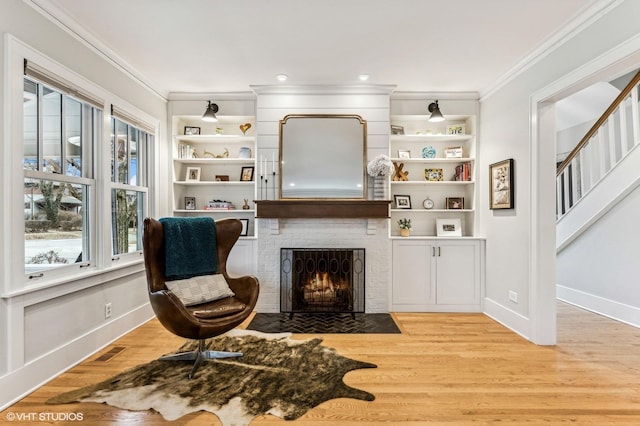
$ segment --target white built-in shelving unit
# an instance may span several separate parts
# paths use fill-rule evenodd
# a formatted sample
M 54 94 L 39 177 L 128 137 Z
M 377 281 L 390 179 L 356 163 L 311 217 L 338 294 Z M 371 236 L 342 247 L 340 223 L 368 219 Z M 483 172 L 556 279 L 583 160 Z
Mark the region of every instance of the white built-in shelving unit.
M 218 122 L 213 123 L 202 121 L 201 116 L 177 115 L 173 117 L 173 135 L 173 215 L 178 216 L 211 216 L 215 219 L 226 217 L 234 217 L 245 220 L 247 235 L 240 238 L 255 238 L 254 218 L 255 214 L 254 202 L 256 189 L 256 155 L 255 116 L 218 116 Z M 207 209 L 208 202 L 224 201 L 232 204 L 234 209 Z M 199 169 L 199 176 L 197 180 L 188 179 L 187 173 L 194 168 Z M 187 127 L 199 128 L 199 134 L 185 134 Z M 195 198 L 195 205 L 187 207 L 187 198 Z M 252 125 L 243 133 L 240 126 L 247 123 Z M 246 180 L 250 174 L 250 180 Z

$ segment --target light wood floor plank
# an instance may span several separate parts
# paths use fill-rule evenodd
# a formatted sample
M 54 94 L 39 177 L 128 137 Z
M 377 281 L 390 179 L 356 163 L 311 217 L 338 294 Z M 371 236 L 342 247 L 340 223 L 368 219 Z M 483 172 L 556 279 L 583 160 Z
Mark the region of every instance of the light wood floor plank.
M 640 425 L 640 330 L 559 302 L 558 307 L 558 345 L 553 347 L 535 346 L 482 314 L 433 314 L 393 313 L 403 335 L 323 335 L 324 345 L 336 348 L 342 355 L 377 364 L 379 368 L 352 371 L 345 376 L 345 383 L 377 395 L 374 402 L 341 399 L 327 401 L 291 424 L 296 426 L 373 425 L 455 425 L 499 423 L 509 425 L 567 424 L 594 425 Z M 159 414 L 151 412 L 129 412 L 101 404 L 72 404 L 61 406 L 48 406 L 43 403 L 53 395 L 103 380 L 129 367 L 152 360 L 182 344 L 183 340 L 166 331 L 154 320 L 140 327 L 36 391 L 0 414 L 0 424 L 8 413 L 55 412 L 81 412 L 85 419 L 83 424 L 121 424 L 158 425 L 167 424 Z M 216 416 L 208 413 L 188 415 L 173 424 L 189 425 L 221 425 Z M 251 426 L 284 425 L 283 421 L 271 416 L 261 416 Z M 107 361 L 97 360 L 117 346 L 126 348 Z M 294 335 L 302 339 L 317 335 Z

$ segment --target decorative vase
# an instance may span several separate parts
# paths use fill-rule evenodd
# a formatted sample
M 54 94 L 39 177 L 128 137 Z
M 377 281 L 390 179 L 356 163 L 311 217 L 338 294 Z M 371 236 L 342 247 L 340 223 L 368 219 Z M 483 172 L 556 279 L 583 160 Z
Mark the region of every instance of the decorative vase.
M 410 232 L 411 230 L 407 228 L 401 228 L 400 230 L 400 234 L 402 237 L 406 237 L 410 236 Z
M 387 187 L 386 176 L 374 176 L 374 200 L 387 200 Z

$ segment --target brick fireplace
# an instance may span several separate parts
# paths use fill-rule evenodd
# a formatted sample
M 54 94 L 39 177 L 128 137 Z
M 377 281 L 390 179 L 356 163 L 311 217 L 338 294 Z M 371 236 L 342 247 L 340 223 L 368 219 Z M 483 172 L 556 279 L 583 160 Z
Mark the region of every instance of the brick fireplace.
M 316 248 L 340 250 L 355 247 L 363 250 L 363 290 L 358 292 L 362 302 L 357 308 L 357 312 L 376 313 L 389 313 L 389 299 L 391 276 L 391 249 L 388 234 L 388 219 L 300 219 L 257 219 L 259 236 L 258 240 L 258 263 L 256 272 L 260 282 L 260 295 L 256 308 L 257 312 L 270 313 L 281 312 L 281 249 L 286 248 L 300 249 L 305 248 Z

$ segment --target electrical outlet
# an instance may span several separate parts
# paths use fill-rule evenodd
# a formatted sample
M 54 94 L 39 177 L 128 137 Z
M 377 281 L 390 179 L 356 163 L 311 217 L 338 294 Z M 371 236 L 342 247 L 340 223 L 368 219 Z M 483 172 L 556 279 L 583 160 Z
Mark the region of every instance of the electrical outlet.
M 509 300 L 515 303 L 518 303 L 518 293 L 514 291 L 509 291 Z
M 105 304 L 105 319 L 110 318 L 112 314 L 112 305 L 110 302 Z

